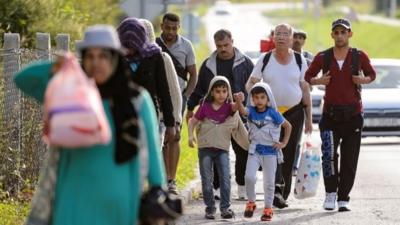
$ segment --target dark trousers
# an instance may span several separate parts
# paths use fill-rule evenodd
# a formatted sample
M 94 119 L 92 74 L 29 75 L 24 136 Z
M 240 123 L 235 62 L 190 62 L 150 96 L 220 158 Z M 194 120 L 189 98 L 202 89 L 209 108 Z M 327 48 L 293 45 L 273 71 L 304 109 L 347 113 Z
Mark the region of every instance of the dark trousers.
M 288 122 L 292 125 L 292 130 L 290 136 L 289 141 L 286 147 L 282 149 L 284 157 L 284 163 L 280 164 L 277 168 L 276 176 L 275 197 L 280 198 L 287 199 L 291 191 L 292 175 L 293 164 L 294 162 L 296 150 L 300 140 L 302 134 L 304 123 L 304 111 L 303 106 L 301 103 L 286 111 L 283 115 Z M 282 128 L 281 134 L 281 138 L 283 137 L 284 131 Z
M 353 186 L 355 178 L 360 150 L 361 138 L 361 132 L 363 125 L 363 117 L 361 114 L 353 117 L 349 122 L 336 122 L 332 120 L 326 115 L 324 114 L 321 119 L 319 125 L 322 144 L 321 148 L 322 152 L 322 162 L 324 182 L 326 192 L 338 192 L 338 201 L 349 201 L 350 199 L 349 194 Z M 338 148 L 340 145 L 340 169 L 338 166 L 339 159 Z
M 241 146 L 237 144 L 235 140 L 232 137 L 231 141 L 232 147 L 236 156 L 235 169 L 235 180 L 237 184 L 242 186 L 245 185 L 245 175 L 247 159 L 248 155 L 248 151 L 244 150 Z M 218 170 L 214 169 L 214 178 L 213 183 L 214 189 L 216 189 L 220 187 L 219 181 Z M 215 165 L 213 165 L 214 167 L 215 169 Z

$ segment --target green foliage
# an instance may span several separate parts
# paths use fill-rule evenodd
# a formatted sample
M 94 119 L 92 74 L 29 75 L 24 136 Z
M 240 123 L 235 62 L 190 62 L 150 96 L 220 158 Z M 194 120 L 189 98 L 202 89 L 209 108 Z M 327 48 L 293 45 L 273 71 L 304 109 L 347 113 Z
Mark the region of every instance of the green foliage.
M 84 0 L 0 0 L 0 36 L 3 37 L 3 33 L 8 32 L 20 33 L 21 37 L 22 45 L 26 47 L 34 47 L 35 32 L 43 32 L 50 33 L 54 38 L 57 33 L 70 33 L 72 41 L 80 39 L 83 31 L 87 26 L 99 23 L 115 24 L 119 18 L 121 14 L 119 7 L 119 0 L 95 0 L 97 1 Z
M 29 211 L 29 207 L 27 204 L 7 203 L 0 203 L 0 220 L 1 224 L 7 225 L 11 225 L 22 224 L 27 216 Z

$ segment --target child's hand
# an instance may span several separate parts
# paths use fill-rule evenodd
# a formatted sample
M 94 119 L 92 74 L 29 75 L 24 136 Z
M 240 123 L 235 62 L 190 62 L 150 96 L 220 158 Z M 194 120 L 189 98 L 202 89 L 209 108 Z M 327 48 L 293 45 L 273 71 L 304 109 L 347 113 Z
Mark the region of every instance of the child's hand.
M 193 148 L 196 146 L 194 146 L 197 141 L 196 138 L 195 138 L 192 136 L 190 136 L 189 139 L 189 147 Z
M 244 93 L 243 92 L 240 92 L 236 93 L 232 96 L 234 96 L 234 100 L 237 102 L 243 102 L 244 100 Z
M 276 150 L 285 148 L 287 144 L 282 142 L 276 142 L 273 146 L 274 150 L 275 148 Z

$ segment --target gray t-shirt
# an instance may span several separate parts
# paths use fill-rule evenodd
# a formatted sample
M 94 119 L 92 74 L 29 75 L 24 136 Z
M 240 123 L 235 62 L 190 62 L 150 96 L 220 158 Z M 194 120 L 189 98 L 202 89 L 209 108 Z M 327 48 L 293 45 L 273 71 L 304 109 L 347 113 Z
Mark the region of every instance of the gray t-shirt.
M 195 56 L 193 47 L 191 42 L 187 39 L 179 35 L 178 36 L 177 41 L 170 47 L 168 49 L 173 56 L 179 61 L 179 63 L 186 68 L 189 66 L 195 65 Z M 184 90 L 186 86 L 186 83 L 182 78 L 178 77 L 179 83 L 181 90 Z M 160 38 L 164 43 L 165 43 L 161 36 Z

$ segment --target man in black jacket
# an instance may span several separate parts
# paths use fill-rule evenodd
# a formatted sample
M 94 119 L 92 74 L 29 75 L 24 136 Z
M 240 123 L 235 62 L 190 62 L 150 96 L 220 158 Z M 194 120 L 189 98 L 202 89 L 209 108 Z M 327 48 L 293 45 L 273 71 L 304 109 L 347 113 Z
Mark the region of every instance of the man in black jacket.
M 211 80 L 214 76 L 219 75 L 225 76 L 229 80 L 233 93 L 241 92 L 245 93 L 245 97 L 247 97 L 247 92 L 245 86 L 254 66 L 250 58 L 240 52 L 237 48 L 233 47 L 233 39 L 230 31 L 223 29 L 221 29 L 214 34 L 214 38 L 216 49 L 203 63 L 200 70 L 197 84 L 187 103 L 187 109 L 186 120 L 193 116 L 193 111 L 207 92 Z M 235 173 L 236 181 L 238 185 L 238 198 L 244 201 L 245 197 L 244 178 L 247 159 L 247 151 L 243 150 L 232 138 L 232 147 L 236 156 Z M 215 174 L 214 179 L 214 188 L 218 188 L 218 178 Z

